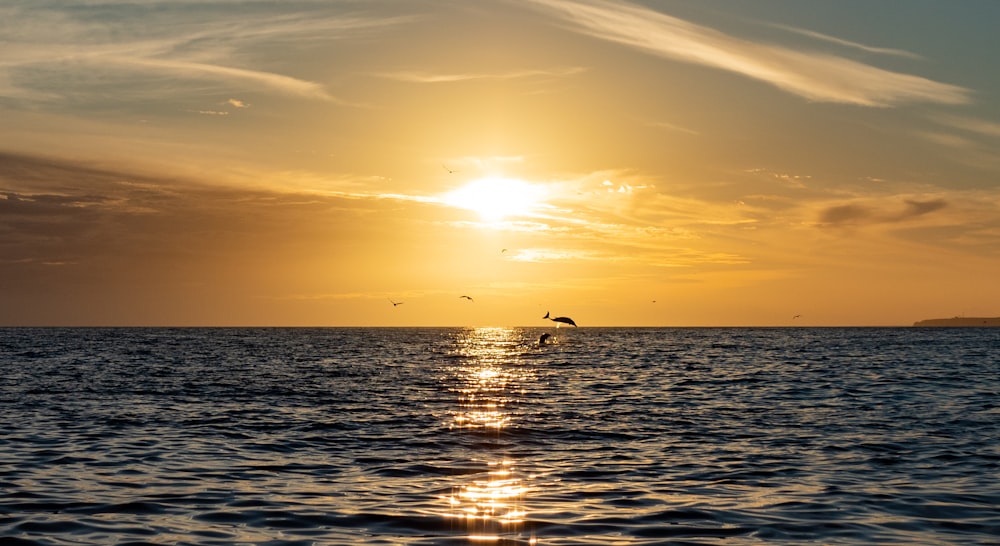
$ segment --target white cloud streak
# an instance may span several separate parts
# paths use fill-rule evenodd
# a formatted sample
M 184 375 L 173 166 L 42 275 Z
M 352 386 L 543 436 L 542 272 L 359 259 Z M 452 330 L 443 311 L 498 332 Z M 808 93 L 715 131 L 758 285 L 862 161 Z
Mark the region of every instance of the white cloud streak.
M 252 52 L 274 42 L 294 38 L 299 43 L 336 40 L 397 24 L 409 19 L 405 17 L 367 18 L 338 14 L 319 5 L 314 12 L 289 14 L 260 12 L 215 19 L 192 19 L 165 8 L 161 19 L 151 24 L 133 4 L 124 4 L 115 17 L 93 18 L 102 6 L 93 6 L 94 14 L 85 10 L 67 10 L 57 4 L 41 4 L 0 10 L 0 87 L 0 96 L 24 100 L 54 100 L 64 95 L 65 81 L 75 81 L 75 72 L 92 73 L 95 68 L 112 68 L 137 74 L 165 74 L 181 79 L 219 82 L 224 85 L 253 86 L 263 90 L 298 97 L 351 104 L 331 95 L 321 83 L 277 72 L 253 63 Z M 121 87 L 121 82 L 108 84 Z
M 1000 138 L 1000 123 L 982 119 L 954 116 L 938 116 L 937 121 L 948 126 L 959 129 L 982 136 L 992 138 Z
M 871 46 L 843 39 L 817 32 L 785 25 L 773 24 L 769 26 L 793 33 L 842 46 L 855 49 L 869 53 L 902 57 L 906 58 L 917 59 L 922 58 L 918 55 L 904 50 Z
M 543 70 L 528 70 L 492 73 L 434 73 L 414 71 L 402 71 L 382 73 L 377 76 L 389 79 L 411 83 L 446 83 L 476 80 L 503 80 L 527 78 L 566 77 L 575 75 L 583 72 L 587 69 L 580 67 L 568 67 Z
M 647 126 L 660 129 L 665 129 L 671 131 L 684 133 L 692 135 L 699 135 L 700 133 L 694 130 L 678 125 L 666 122 L 658 121 L 651 121 L 646 123 Z
M 882 69 L 844 58 L 822 53 L 804 51 L 742 39 L 653 10 L 627 3 L 609 0 L 529 0 L 536 6 L 554 15 L 572 30 L 598 39 L 617 43 L 669 59 L 711 67 L 739 74 L 768 83 L 785 91 L 813 101 L 843 103 L 867 106 L 888 106 L 912 102 L 961 104 L 970 102 L 969 91 L 962 87 L 938 82 L 921 77 Z
M 208 78 L 226 81 L 243 81 L 255 84 L 281 93 L 303 97 L 338 102 L 343 102 L 328 94 L 323 87 L 318 83 L 264 71 L 236 68 L 218 65 L 185 61 L 148 58 L 107 58 L 106 62 L 130 65 L 163 73 L 171 73 L 190 78 Z

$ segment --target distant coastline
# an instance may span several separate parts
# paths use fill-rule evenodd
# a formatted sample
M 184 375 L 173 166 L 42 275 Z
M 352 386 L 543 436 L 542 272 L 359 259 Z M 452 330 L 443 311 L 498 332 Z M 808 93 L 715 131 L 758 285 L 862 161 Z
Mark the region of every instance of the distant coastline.
M 1000 317 L 994 317 L 990 318 L 982 317 L 952 317 L 954 318 L 932 319 L 921 320 L 914 323 L 913 326 L 918 327 L 1000 327 Z

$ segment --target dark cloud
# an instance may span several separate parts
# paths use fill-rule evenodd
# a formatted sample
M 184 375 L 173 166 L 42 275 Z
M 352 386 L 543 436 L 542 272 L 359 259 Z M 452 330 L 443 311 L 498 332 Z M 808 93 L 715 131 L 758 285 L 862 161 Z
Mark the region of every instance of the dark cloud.
M 357 229 L 356 215 L 363 212 L 344 207 L 345 197 L 309 195 L 214 185 L 175 177 L 163 177 L 71 161 L 0 152 L 0 263 L 97 263 L 133 266 L 136 262 L 212 261 L 237 251 L 251 253 L 255 247 L 279 249 L 298 239 L 323 239 Z
M 942 199 L 937 199 L 933 200 L 925 201 L 906 200 L 906 210 L 899 216 L 899 220 L 903 220 L 924 215 L 946 208 L 948 205 L 946 201 Z
M 173 321 L 166 316 L 194 316 L 201 312 L 238 313 L 239 306 L 249 306 L 258 292 L 281 291 L 297 285 L 304 273 L 335 267 L 335 257 L 368 249 L 357 240 L 368 235 L 359 210 L 345 206 L 346 198 L 214 185 L 177 177 L 151 175 L 75 162 L 9 154 L 0 155 L 0 303 L 0 324 L 54 324 Z M 241 320 L 235 314 L 225 321 Z
M 842 205 L 829 208 L 823 211 L 820 216 L 820 223 L 827 225 L 832 225 L 837 226 L 854 224 L 869 220 L 871 217 L 871 213 L 867 208 L 856 205 Z
M 822 225 L 838 227 L 868 224 L 878 224 L 902 222 L 928 215 L 948 207 L 947 201 L 940 199 L 934 199 L 926 201 L 905 200 L 903 210 L 878 209 L 857 204 L 840 205 L 827 208 L 821 212 L 819 220 Z
M 95 247 L 103 247 L 135 231 L 127 219 L 156 209 L 163 202 L 157 187 L 168 187 L 169 181 L 154 182 L 151 178 L 112 169 L 104 169 L 80 162 L 0 152 L 0 232 L 5 238 L 0 244 L 0 258 L 8 261 L 29 259 L 61 261 Z

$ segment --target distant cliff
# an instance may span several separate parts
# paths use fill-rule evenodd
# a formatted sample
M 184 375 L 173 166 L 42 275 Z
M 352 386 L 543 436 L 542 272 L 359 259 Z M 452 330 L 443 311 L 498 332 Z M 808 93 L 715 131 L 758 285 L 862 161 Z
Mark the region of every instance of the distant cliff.
M 935 319 L 928 319 L 915 322 L 912 326 L 921 327 L 1000 327 L 1000 317 L 989 318 L 979 317 L 953 317 L 955 318 Z

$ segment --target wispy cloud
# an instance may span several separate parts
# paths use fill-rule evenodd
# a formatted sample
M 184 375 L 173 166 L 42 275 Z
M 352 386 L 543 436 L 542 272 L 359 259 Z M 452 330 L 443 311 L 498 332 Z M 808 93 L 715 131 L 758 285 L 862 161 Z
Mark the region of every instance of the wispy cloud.
M 1000 138 L 1000 123 L 982 119 L 957 116 L 938 116 L 936 120 L 945 125 L 981 136 L 993 138 Z
M 954 159 L 962 163 L 981 169 L 995 172 L 1000 170 L 1000 156 L 997 152 L 997 141 L 1000 137 L 1000 124 L 986 120 L 954 116 L 943 116 L 936 119 L 944 128 L 917 132 L 918 136 L 940 148 L 950 149 L 954 154 Z
M 520 70 L 504 72 L 471 72 L 437 73 L 418 71 L 401 71 L 378 73 L 377 76 L 388 79 L 411 83 L 446 83 L 479 80 L 503 80 L 532 78 L 569 77 L 583 72 L 587 69 L 580 67 L 567 67 L 561 68 L 526 70 Z
M 120 78 L 106 78 L 105 88 L 112 86 L 120 93 L 142 80 L 156 81 L 157 77 L 168 76 L 175 80 L 213 81 L 225 86 L 236 86 L 349 105 L 351 102 L 332 95 L 323 83 L 276 69 L 257 55 L 271 44 L 294 38 L 300 44 L 337 40 L 382 29 L 410 19 L 406 17 L 363 17 L 338 12 L 343 6 L 299 6 L 305 11 L 290 13 L 285 9 L 269 12 L 265 6 L 239 13 L 220 3 L 205 7 L 200 18 L 191 17 L 186 11 L 173 9 L 174 3 L 162 2 L 164 8 L 155 25 L 147 21 L 149 11 L 158 3 L 153 1 L 141 9 L 133 2 L 123 2 L 113 7 L 106 3 L 68 9 L 60 4 L 39 2 L 0 10 L 0 41 L 5 45 L 0 51 L 0 96 L 22 100 L 53 100 L 65 95 L 71 88 L 78 97 L 86 90 L 67 83 L 100 69 Z M 103 88 L 94 91 L 99 97 L 109 92 Z
M 804 174 L 798 174 L 779 172 L 764 168 L 752 168 L 745 171 L 749 174 L 781 182 L 781 183 L 790 187 L 799 188 L 804 188 L 809 181 L 813 178 L 812 175 Z
M 736 73 L 771 84 L 785 91 L 813 101 L 843 103 L 867 106 L 888 106 L 911 102 L 928 102 L 950 104 L 962 104 L 970 101 L 968 89 L 917 76 L 887 70 L 829 54 L 803 51 L 744 39 L 643 7 L 628 3 L 609 0 L 530 0 L 538 7 L 552 14 L 571 29 L 598 39 L 614 42 L 669 59 L 712 67 Z
M 507 259 L 519 262 L 529 262 L 533 263 L 561 261 L 595 260 L 602 259 L 601 255 L 592 251 L 573 250 L 545 248 L 524 248 L 511 252 Z
M 700 133 L 694 130 L 678 125 L 671 123 L 660 121 L 651 121 L 646 123 L 647 126 L 655 128 L 664 129 L 669 131 L 678 132 L 694 135 L 699 135 Z
M 921 58 L 917 54 L 904 50 L 871 46 L 808 30 L 780 24 L 771 24 L 770 26 L 801 35 L 842 46 L 870 53 L 917 59 Z
M 170 60 L 150 58 L 137 58 L 105 57 L 100 61 L 133 66 L 162 73 L 173 73 L 179 76 L 195 79 L 210 78 L 226 81 L 242 80 L 275 91 L 303 97 L 347 103 L 332 96 L 318 83 L 265 71 L 236 68 L 214 64 L 176 60 Z

